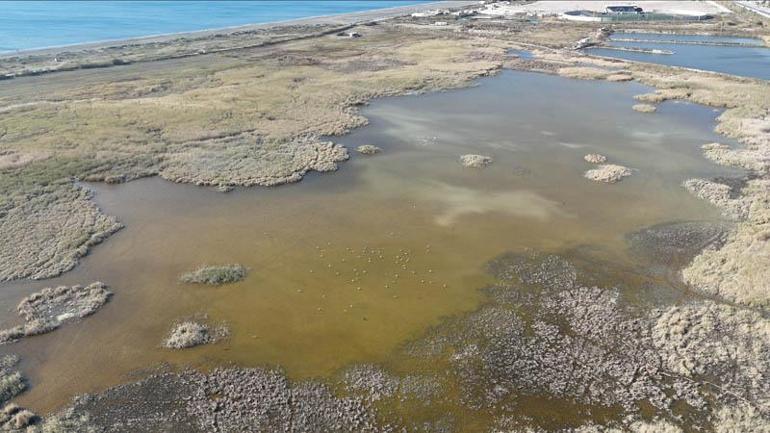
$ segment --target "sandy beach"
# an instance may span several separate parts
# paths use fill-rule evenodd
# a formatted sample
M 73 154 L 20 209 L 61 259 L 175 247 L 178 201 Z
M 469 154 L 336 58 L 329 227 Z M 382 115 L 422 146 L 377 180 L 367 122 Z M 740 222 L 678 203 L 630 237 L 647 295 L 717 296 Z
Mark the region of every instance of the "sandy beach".
M 419 4 L 402 6 L 352 13 L 312 17 L 283 21 L 218 28 L 195 31 L 153 35 L 127 39 L 119 39 L 18 51 L 11 53 L 0 53 L 0 58 L 6 57 L 44 55 L 52 55 L 73 50 L 88 50 L 129 45 L 169 42 L 182 39 L 202 39 L 217 36 L 225 36 L 237 33 L 245 33 L 287 26 L 311 26 L 330 25 L 342 27 L 360 24 L 366 22 L 374 22 L 411 14 L 439 9 L 456 8 L 461 8 L 478 4 L 478 1 L 466 0 L 443 0 Z

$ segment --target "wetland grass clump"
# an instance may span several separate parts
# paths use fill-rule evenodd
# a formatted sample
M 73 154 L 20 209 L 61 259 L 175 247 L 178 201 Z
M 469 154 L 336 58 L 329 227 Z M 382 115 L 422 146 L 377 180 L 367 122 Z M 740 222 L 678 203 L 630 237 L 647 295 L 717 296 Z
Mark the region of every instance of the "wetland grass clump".
M 473 168 L 483 168 L 491 164 L 493 161 L 492 157 L 483 155 L 469 154 L 460 156 L 460 162 L 464 167 Z
M 222 285 L 237 282 L 243 280 L 247 274 L 247 269 L 243 266 L 239 264 L 229 264 L 227 265 L 203 266 L 193 271 L 185 273 L 180 276 L 180 281 L 187 283 L 213 285 Z
M 14 355 L 7 355 L 0 358 L 0 405 L 2 405 L 21 393 L 27 388 L 27 384 L 20 372 L 13 370 L 13 369 L 19 361 L 18 357 Z
M 377 147 L 377 146 L 369 144 L 365 144 L 367 145 L 362 145 L 357 147 L 356 150 L 361 154 L 370 156 L 381 152 L 381 148 Z
M 25 390 L 26 388 L 26 384 L 22 375 L 17 371 L 13 371 L 3 370 L 0 374 L 0 402 L 4 402 L 8 401 Z
M 33 424 L 37 418 L 35 414 L 29 410 L 22 408 L 15 404 L 12 403 L 5 406 L 0 412 L 0 426 L 2 427 L 2 431 L 29 431 L 25 429 Z
M 208 343 L 210 339 L 209 327 L 205 324 L 189 321 L 178 324 L 174 327 L 168 337 L 164 342 L 164 347 L 172 349 L 181 349 L 193 347 Z
M 596 164 L 602 164 L 606 162 L 607 160 L 606 156 L 599 154 L 595 154 L 591 153 L 593 154 L 588 154 L 584 156 L 584 160 L 589 163 Z
M 631 107 L 635 111 L 643 113 L 650 113 L 655 112 L 657 108 L 656 107 L 655 105 L 642 103 L 643 104 L 636 104 Z
M 106 304 L 113 294 L 102 282 L 96 282 L 86 286 L 61 286 L 54 288 L 46 288 L 24 298 L 17 307 L 18 314 L 24 320 L 24 324 L 0 331 L 0 345 L 5 343 L 14 342 L 24 337 L 39 335 L 51 332 L 67 322 L 84 318 L 93 314 Z
M 176 324 L 172 329 L 170 333 L 163 343 L 163 346 L 170 349 L 183 349 L 195 347 L 201 345 L 213 343 L 222 339 L 229 335 L 229 331 L 227 327 L 223 325 L 213 327 L 204 321 L 198 320 L 186 320 Z

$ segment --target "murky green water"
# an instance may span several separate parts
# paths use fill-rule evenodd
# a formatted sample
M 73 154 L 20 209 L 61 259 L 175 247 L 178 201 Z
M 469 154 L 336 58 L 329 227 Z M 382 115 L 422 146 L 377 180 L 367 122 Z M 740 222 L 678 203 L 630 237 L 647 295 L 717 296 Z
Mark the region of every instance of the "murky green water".
M 637 84 L 579 81 L 533 73 L 506 72 L 469 89 L 376 101 L 363 110 L 371 124 L 337 140 L 351 147 L 373 143 L 384 150 L 371 158 L 354 154 L 335 174 L 311 175 L 300 183 L 273 188 L 240 189 L 227 194 L 152 178 L 121 185 L 91 185 L 103 210 L 125 222 L 126 228 L 95 249 L 76 269 L 54 280 L 5 284 L 0 292 L 4 326 L 15 320 L 12 310 L 21 297 L 46 286 L 104 281 L 116 292 L 111 302 L 96 315 L 48 334 L 0 348 L 1 353 L 18 353 L 32 387 L 18 402 L 40 412 L 65 405 L 73 395 L 136 379 L 134 372 L 164 363 L 207 367 L 232 363 L 243 366 L 280 365 L 293 378 L 324 377 L 353 362 L 379 362 L 391 359 L 394 349 L 447 316 L 476 309 L 482 297 L 478 290 L 490 281 L 483 264 L 505 251 L 531 249 L 549 252 L 589 247 L 610 263 L 629 264 L 624 234 L 646 226 L 670 221 L 719 219 L 715 209 L 689 195 L 679 184 L 687 178 L 730 174 L 702 158 L 700 144 L 718 140 L 712 130 L 716 111 L 683 103 L 663 103 L 655 115 L 633 112 L 633 96 L 650 90 Z M 159 347 L 174 320 L 204 313 L 231 326 L 232 338 L 218 344 L 176 352 Z M 178 274 L 204 264 L 241 263 L 251 270 L 245 281 L 221 287 L 201 287 L 178 283 Z M 586 153 L 603 153 L 612 162 L 634 168 L 634 175 L 615 185 L 595 184 L 582 176 L 592 166 L 582 160 Z M 485 169 L 462 168 L 457 159 L 466 152 L 493 156 L 494 163 Z M 669 296 L 685 296 L 674 287 Z

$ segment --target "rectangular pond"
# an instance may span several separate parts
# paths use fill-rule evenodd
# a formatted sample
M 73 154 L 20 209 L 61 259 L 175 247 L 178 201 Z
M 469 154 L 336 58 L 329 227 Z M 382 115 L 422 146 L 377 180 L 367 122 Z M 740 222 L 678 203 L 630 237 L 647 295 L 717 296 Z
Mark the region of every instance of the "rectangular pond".
M 614 33 L 608 42 L 609 48 L 596 47 L 585 50 L 589 54 L 667 65 L 699 69 L 753 78 L 770 79 L 770 48 L 766 47 L 761 41 L 756 39 L 722 36 L 660 34 L 648 33 Z M 666 52 L 674 52 L 670 55 L 635 51 L 625 51 L 612 48 Z

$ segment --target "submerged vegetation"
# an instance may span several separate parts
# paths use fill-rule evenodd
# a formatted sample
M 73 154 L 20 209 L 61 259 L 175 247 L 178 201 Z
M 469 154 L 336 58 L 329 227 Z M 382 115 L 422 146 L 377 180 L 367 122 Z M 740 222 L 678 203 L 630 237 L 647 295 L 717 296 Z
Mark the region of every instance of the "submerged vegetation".
M 180 281 L 187 283 L 214 285 L 219 285 L 237 282 L 243 280 L 247 274 L 247 270 L 244 266 L 237 264 L 232 264 L 228 265 L 208 266 L 202 266 L 194 271 L 185 273 L 180 276 Z

